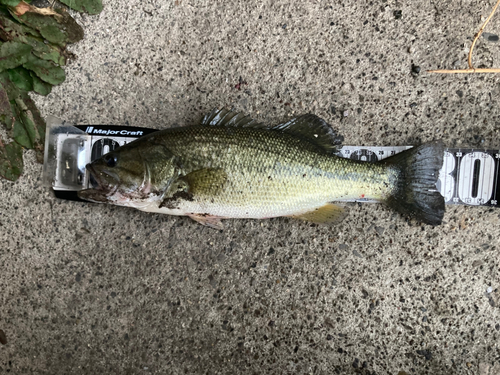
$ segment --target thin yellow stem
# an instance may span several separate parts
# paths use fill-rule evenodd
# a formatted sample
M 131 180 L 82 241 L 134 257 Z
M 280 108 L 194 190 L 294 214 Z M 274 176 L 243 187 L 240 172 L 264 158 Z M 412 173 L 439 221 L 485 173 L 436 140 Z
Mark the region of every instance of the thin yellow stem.
M 472 63 L 472 56 L 474 47 L 478 39 L 483 32 L 486 26 L 496 11 L 496 10 L 500 4 L 500 0 L 498 0 L 492 11 L 489 16 L 481 27 L 477 34 L 476 34 L 471 46 L 468 57 L 468 64 L 470 69 L 474 69 Z
M 483 24 L 478 32 L 475 36 L 471 45 L 468 56 L 468 63 L 469 69 L 446 70 L 448 69 L 440 70 L 429 70 L 426 72 L 430 73 L 453 74 L 458 74 L 463 73 L 461 74 L 480 73 L 500 73 L 500 68 L 485 68 L 475 69 L 472 64 L 472 56 L 475 45 L 478 39 L 483 32 L 486 26 L 493 16 L 497 9 L 500 4 L 500 0 L 498 0 L 489 16 Z
M 469 69 L 441 70 L 429 70 L 426 72 L 431 73 L 452 74 L 469 73 L 467 74 L 474 73 L 500 73 L 500 68 L 471 68 L 473 69 Z

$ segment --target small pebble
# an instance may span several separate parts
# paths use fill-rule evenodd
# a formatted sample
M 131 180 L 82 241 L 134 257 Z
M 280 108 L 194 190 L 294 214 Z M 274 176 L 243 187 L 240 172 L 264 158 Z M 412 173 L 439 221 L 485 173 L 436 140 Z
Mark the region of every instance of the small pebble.
M 481 36 L 491 42 L 498 42 L 499 40 L 499 36 L 495 34 L 484 32 Z
M 432 359 L 432 352 L 429 350 L 416 350 L 417 354 L 424 357 L 428 361 Z
M 395 18 L 396 19 L 400 19 L 402 16 L 402 10 L 395 10 L 393 13 L 393 14 Z
M 492 293 L 493 289 L 491 286 L 489 287 L 488 287 L 486 291 L 488 294 Z
M 356 250 L 351 251 L 353 252 L 353 253 L 356 257 L 363 258 L 363 256 Z
M 413 74 L 419 74 L 421 70 L 421 68 L 420 67 L 413 64 L 412 65 L 411 70 Z
M 359 366 L 359 359 L 357 358 L 356 357 L 352 365 L 354 368 L 358 368 Z
M 8 344 L 7 343 L 7 339 L 5 334 L 3 330 L 0 330 L 0 343 L 4 345 Z

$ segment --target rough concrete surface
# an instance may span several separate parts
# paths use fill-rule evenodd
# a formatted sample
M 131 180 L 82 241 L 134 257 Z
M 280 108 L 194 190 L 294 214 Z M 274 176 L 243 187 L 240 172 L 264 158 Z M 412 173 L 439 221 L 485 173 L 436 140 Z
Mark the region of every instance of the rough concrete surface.
M 15 183 L 0 180 L 0 326 L 9 342 L 0 347 L 0 373 L 37 374 L 500 374 L 500 219 L 500 209 L 448 206 L 443 225 L 435 228 L 408 221 L 380 205 L 351 205 L 349 217 L 337 227 L 318 226 L 287 219 L 226 221 L 226 231 L 216 231 L 184 218 L 149 214 L 125 208 L 56 200 L 41 183 L 41 169 L 31 152 L 25 152 L 25 174 Z M 277 123 L 296 114 L 312 112 L 326 119 L 345 136 L 345 144 L 403 145 L 441 138 L 449 145 L 500 148 L 499 76 L 491 75 L 429 75 L 425 69 L 466 67 L 466 57 L 472 38 L 495 2 L 474 0 L 270 1 L 105 0 L 105 10 L 98 16 L 75 16 L 85 29 L 86 39 L 71 49 L 78 57 L 66 69 L 68 79 L 47 97 L 35 97 L 43 115 L 53 115 L 78 124 L 126 124 L 158 128 L 195 124 L 212 107 L 234 107 L 263 121 Z M 477 66 L 500 67 L 500 43 L 492 37 L 479 40 L 474 59 Z M 486 30 L 492 34 L 500 34 L 500 16 L 495 17 Z M 412 64 L 422 69 L 412 74 Z

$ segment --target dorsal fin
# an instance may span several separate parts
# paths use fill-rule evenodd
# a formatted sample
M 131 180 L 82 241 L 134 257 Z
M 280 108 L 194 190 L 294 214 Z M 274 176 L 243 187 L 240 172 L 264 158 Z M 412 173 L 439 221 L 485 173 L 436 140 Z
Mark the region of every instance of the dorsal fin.
M 311 114 L 305 114 L 273 127 L 270 129 L 283 131 L 309 141 L 327 151 L 332 153 L 336 152 L 344 139 L 344 137 L 337 134 L 326 121 L 315 115 Z
M 344 138 L 335 132 L 326 121 L 312 114 L 308 114 L 296 117 L 284 123 L 273 126 L 267 126 L 254 120 L 248 116 L 238 112 L 226 109 L 214 109 L 202 119 L 201 124 L 207 126 L 222 126 L 245 127 L 271 130 L 284 132 L 306 140 L 325 151 L 333 153 L 337 152 Z
M 215 109 L 205 116 L 201 122 L 201 125 L 214 126 L 223 126 L 244 127 L 248 127 L 264 129 L 268 128 L 263 124 L 256 121 L 250 117 L 239 112 L 234 111 L 226 109 Z

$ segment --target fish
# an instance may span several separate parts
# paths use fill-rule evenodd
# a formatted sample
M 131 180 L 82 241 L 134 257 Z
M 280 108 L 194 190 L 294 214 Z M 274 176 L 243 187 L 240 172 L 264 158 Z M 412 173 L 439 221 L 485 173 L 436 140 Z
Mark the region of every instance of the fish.
M 336 156 L 343 139 L 326 121 L 312 114 L 305 114 L 274 126 L 263 124 L 241 113 L 226 109 L 214 109 L 197 125 L 170 128 L 152 133 L 111 151 L 86 166 L 92 187 L 78 192 L 79 198 L 89 201 L 136 208 L 143 211 L 173 215 L 187 216 L 204 225 L 223 230 L 222 219 L 263 219 L 279 217 L 291 217 L 315 223 L 338 223 L 346 216 L 346 210 L 337 203 L 347 200 L 367 199 L 379 201 L 405 216 L 433 226 L 441 224 L 444 214 L 444 199 L 435 186 L 443 163 L 444 147 L 442 141 L 437 140 L 422 144 L 378 162 L 364 162 Z

